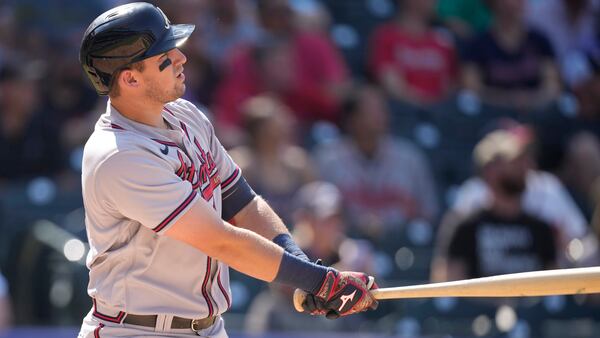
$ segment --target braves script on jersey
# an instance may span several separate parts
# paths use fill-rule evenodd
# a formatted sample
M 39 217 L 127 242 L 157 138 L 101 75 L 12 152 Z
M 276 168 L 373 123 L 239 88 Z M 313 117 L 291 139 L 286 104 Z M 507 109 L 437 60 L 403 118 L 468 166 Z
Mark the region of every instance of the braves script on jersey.
M 83 163 L 83 193 L 90 250 L 87 260 L 90 276 L 88 292 L 94 301 L 93 317 L 120 324 L 127 313 L 142 315 L 149 314 L 167 314 L 187 318 L 204 318 L 225 312 L 231 305 L 228 266 L 207 256 L 191 246 L 162 235 L 194 203 L 209 203 L 223 219 L 230 219 L 244 206 L 234 198 L 228 199 L 239 184 L 245 183 L 238 168 L 220 144 L 209 121 L 193 104 L 181 99 L 165 105 L 163 116 L 171 129 L 159 129 L 135 122 L 124 117 L 108 103 L 106 113 L 102 115 L 85 147 Z

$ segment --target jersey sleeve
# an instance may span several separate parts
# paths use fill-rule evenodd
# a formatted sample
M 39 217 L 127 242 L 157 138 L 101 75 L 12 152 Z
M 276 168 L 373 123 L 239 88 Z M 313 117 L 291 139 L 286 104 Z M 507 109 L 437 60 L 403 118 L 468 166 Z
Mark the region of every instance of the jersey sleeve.
M 169 164 L 164 160 L 148 152 L 131 150 L 117 153 L 100 164 L 95 173 L 95 192 L 97 203 L 101 203 L 106 210 L 128 219 L 134 220 L 157 233 L 162 233 L 188 210 L 196 201 L 198 197 L 196 192 L 188 181 L 182 180 L 175 174 Z

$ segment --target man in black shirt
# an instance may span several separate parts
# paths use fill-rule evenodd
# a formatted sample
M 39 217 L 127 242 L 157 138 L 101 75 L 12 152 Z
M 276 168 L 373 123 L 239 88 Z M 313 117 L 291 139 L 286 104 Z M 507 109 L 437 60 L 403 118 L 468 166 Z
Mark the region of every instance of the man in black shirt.
M 468 216 L 447 215 L 440 229 L 437 248 L 432 269 L 432 278 L 436 281 L 441 281 L 471 278 L 552 268 L 556 266 L 555 236 L 550 225 L 524 211 L 522 207 L 521 198 L 526 186 L 526 173 L 533 168 L 532 156 L 529 148 L 530 136 L 523 128 L 511 130 L 497 130 L 489 133 L 475 146 L 474 159 L 482 177 L 489 187 L 492 195 L 489 204 Z

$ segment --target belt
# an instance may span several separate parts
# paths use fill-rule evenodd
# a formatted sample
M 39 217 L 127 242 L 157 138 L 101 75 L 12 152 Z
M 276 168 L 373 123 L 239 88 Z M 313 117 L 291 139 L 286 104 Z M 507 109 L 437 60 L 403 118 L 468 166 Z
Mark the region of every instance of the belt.
M 218 317 L 219 316 L 214 316 L 208 317 L 201 319 L 190 319 L 178 317 L 174 316 L 172 320 L 171 325 L 171 329 L 190 329 L 195 332 L 205 329 L 213 325 Z M 141 315 L 127 314 L 123 322 L 124 323 L 141 326 L 152 327 L 156 326 L 157 319 L 157 315 Z

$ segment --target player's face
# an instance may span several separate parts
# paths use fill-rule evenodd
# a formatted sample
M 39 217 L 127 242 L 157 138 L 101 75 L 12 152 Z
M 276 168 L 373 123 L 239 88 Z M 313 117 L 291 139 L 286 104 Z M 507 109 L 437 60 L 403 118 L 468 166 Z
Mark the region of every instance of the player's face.
M 183 66 L 187 60 L 184 54 L 179 49 L 175 48 L 164 53 L 145 60 L 145 69 L 143 73 L 145 86 L 145 95 L 148 99 L 158 101 L 162 103 L 166 103 L 171 102 L 183 96 L 186 87 L 184 82 L 186 77 L 183 73 Z

